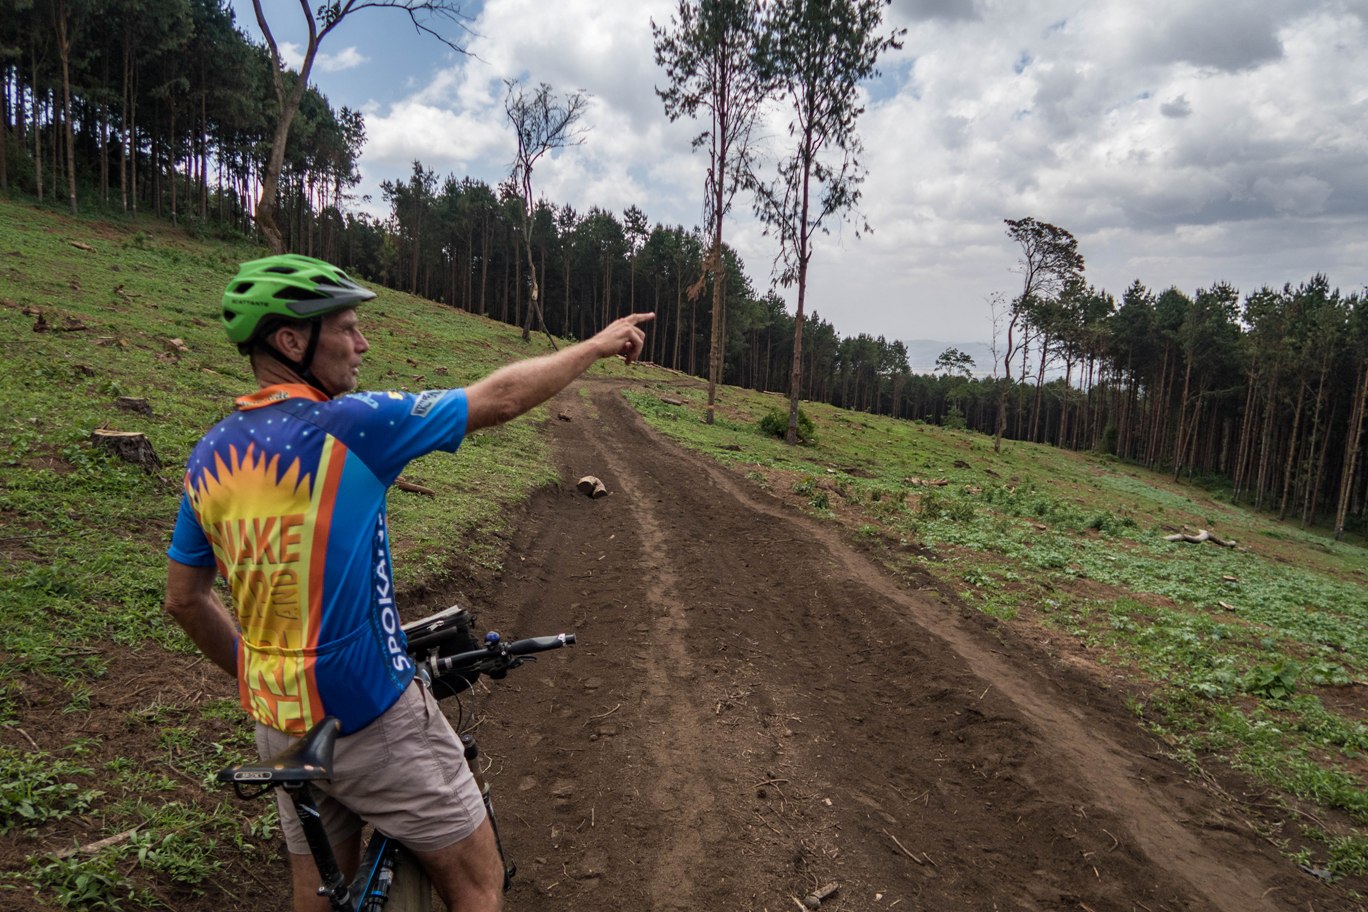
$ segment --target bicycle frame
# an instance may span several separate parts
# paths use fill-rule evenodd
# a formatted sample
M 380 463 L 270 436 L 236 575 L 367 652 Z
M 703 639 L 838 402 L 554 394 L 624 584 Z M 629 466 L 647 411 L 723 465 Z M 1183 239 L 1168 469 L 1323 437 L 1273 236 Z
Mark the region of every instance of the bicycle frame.
M 379 912 L 389 901 L 401 899 L 390 892 L 399 884 L 405 897 L 391 912 L 427 912 L 430 908 L 428 880 L 417 860 L 395 839 L 376 831 L 364 847 L 356 877 L 348 885 L 339 867 L 307 782 L 282 784 L 292 801 L 322 880 L 318 895 L 326 896 L 336 912 Z M 465 757 L 474 776 L 495 837 L 498 853 L 504 869 L 503 890 L 509 889 L 518 867 L 504 853 L 487 780 L 479 764 L 479 749 L 472 734 L 461 734 Z
M 349 884 L 340 869 L 316 805 L 310 781 L 331 778 L 332 750 L 340 724 L 329 716 L 281 755 L 262 764 L 245 764 L 220 771 L 219 781 L 233 783 L 240 798 L 256 798 L 277 787 L 284 788 L 294 807 L 322 879 L 318 894 L 327 898 L 334 912 L 379 912 L 392 902 L 388 912 L 431 912 L 431 884 L 418 861 L 396 840 L 378 831 L 366 842 L 357 874 Z M 439 700 L 458 694 L 483 674 L 498 678 L 532 658 L 531 654 L 575 643 L 574 634 L 562 634 L 504 643 L 497 633 L 486 634 L 484 645 L 477 648 L 469 636 L 469 617 L 463 609 L 453 608 L 405 627 L 421 681 Z M 503 890 L 508 891 L 517 866 L 505 856 L 488 783 L 479 761 L 479 749 L 472 734 L 459 732 L 465 757 L 473 775 L 493 831 L 504 874 Z M 443 649 L 455 649 L 454 654 L 444 655 Z M 439 694 L 434 682 L 447 690 Z M 243 786 L 257 786 L 249 793 Z

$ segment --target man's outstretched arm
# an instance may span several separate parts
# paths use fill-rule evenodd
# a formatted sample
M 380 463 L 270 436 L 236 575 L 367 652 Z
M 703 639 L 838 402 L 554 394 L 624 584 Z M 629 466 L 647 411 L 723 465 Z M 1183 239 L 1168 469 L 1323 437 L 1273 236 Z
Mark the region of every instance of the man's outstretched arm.
M 622 317 L 591 338 L 551 354 L 525 360 L 504 367 L 471 385 L 466 389 L 468 408 L 467 432 L 511 420 L 556 395 L 597 360 L 620 355 L 630 364 L 640 356 L 644 346 L 645 333 L 639 326 L 655 318 L 653 312 Z

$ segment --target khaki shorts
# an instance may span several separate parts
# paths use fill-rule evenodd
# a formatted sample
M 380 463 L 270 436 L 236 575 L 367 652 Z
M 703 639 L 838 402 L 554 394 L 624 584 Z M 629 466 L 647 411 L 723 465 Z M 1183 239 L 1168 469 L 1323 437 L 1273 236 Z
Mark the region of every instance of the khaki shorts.
M 332 782 L 311 782 L 322 821 L 334 846 L 353 836 L 368 822 L 417 853 L 440 850 L 469 836 L 484 821 L 485 809 L 460 742 L 430 692 L 416 680 L 390 709 L 361 731 L 337 739 Z M 309 847 L 292 801 L 282 789 L 276 789 L 281 821 L 288 848 L 292 854 L 309 854 Z M 281 753 L 296 737 L 258 723 L 256 739 L 260 755 L 265 759 Z

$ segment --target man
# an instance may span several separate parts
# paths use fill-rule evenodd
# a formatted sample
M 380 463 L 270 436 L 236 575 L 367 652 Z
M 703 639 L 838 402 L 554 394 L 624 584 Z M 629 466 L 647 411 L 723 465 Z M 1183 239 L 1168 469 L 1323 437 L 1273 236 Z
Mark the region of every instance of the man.
M 469 912 L 498 909 L 502 903 L 502 873 L 495 840 L 458 740 L 426 689 L 415 681 L 394 601 L 385 509 L 385 492 L 410 460 L 433 450 L 455 451 L 468 432 L 512 419 L 554 396 L 598 359 L 620 355 L 630 363 L 641 354 L 648 313 L 621 318 L 590 339 L 553 354 L 514 363 L 461 390 L 352 394 L 368 344 L 358 325 L 357 306 L 376 296 L 324 261 L 287 254 L 245 263 L 224 294 L 223 319 L 228 336 L 250 360 L 260 389 L 237 400 L 237 411 L 210 430 L 192 452 L 168 561 L 166 609 L 208 658 L 238 680 L 241 701 L 257 723 L 257 746 L 265 759 L 328 714 L 342 719 L 332 784 L 325 786 L 319 807 L 342 868 L 350 880 L 359 861 L 361 823 L 366 819 L 407 845 L 424 865 L 449 908 Z M 292 806 L 281 797 L 281 818 L 290 854 L 296 912 L 329 908 L 315 892 L 320 879 Z M 217 574 L 228 580 L 236 613 L 231 615 L 213 588 Z

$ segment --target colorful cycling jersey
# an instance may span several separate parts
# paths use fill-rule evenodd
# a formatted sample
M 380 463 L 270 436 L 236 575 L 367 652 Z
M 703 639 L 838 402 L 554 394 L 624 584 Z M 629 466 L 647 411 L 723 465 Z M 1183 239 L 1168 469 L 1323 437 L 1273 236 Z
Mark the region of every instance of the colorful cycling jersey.
M 341 718 L 343 735 L 361 729 L 391 706 L 415 676 L 396 608 L 386 520 L 385 493 L 409 461 L 433 450 L 456 451 L 468 422 L 465 391 L 357 393 L 330 400 L 305 385 L 277 385 L 237 400 L 238 410 L 211 429 L 193 450 L 187 468 L 184 493 L 168 556 L 190 566 L 216 566 L 230 585 L 239 626 L 238 675 L 242 705 L 260 722 L 286 732 L 301 733 L 328 714 Z

